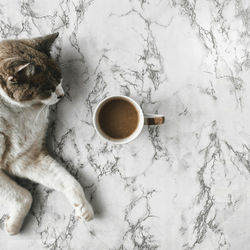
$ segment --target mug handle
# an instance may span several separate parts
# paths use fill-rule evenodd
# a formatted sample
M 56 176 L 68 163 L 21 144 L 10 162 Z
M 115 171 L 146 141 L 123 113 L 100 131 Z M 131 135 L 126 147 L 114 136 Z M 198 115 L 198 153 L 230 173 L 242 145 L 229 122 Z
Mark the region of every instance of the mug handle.
M 162 115 L 154 114 L 150 114 L 144 113 L 144 125 L 159 125 L 164 124 L 165 120 L 165 117 Z

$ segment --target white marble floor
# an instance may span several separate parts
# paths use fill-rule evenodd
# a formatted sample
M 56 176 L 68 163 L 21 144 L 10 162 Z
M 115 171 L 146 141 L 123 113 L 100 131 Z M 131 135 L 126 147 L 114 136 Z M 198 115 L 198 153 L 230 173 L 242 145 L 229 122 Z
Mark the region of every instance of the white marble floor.
M 1 0 L 0 5 L 0 38 L 23 38 L 42 35 L 59 31 L 60 35 L 52 52 L 62 66 L 64 85 L 67 95 L 52 111 L 52 121 L 47 142 L 59 161 L 81 182 L 96 213 L 96 219 L 89 223 L 76 221 L 71 207 L 61 194 L 33 183 L 21 180 L 21 184 L 32 192 L 35 200 L 21 233 L 13 237 L 7 236 L 3 230 L 3 222 L 8 209 L 1 205 L 0 212 L 0 250 L 29 249 L 115 250 L 150 249 L 172 250 L 185 249 L 213 250 L 218 249 L 248 250 L 250 243 L 250 114 L 250 2 L 246 0 L 82 0 L 32 0 L 14 1 Z M 114 94 L 125 94 L 135 99 L 146 112 L 160 113 L 166 115 L 166 124 L 160 127 L 145 127 L 139 138 L 129 144 L 117 146 L 105 142 L 98 137 L 93 128 L 92 115 L 97 103 L 105 97 Z

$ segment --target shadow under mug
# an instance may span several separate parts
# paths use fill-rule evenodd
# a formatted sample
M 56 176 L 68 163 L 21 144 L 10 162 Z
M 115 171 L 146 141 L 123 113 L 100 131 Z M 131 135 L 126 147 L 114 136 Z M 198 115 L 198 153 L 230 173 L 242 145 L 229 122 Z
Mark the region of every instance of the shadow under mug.
M 93 122 L 95 129 L 100 137 L 110 142 L 117 144 L 122 144 L 130 142 L 136 138 L 138 137 L 142 130 L 144 125 L 159 125 L 164 123 L 165 119 L 166 118 L 162 115 L 154 114 L 149 114 L 143 113 L 142 109 L 141 108 L 134 100 L 129 97 L 120 95 L 116 96 L 111 96 L 106 98 L 99 103 L 96 108 L 94 112 L 93 118 Z M 138 116 L 138 123 L 137 127 L 132 134 L 125 138 L 120 138 L 122 139 L 111 137 L 102 131 L 102 130 L 99 123 L 99 113 L 103 106 L 103 105 L 112 100 L 123 100 L 128 102 L 133 105 L 133 107 L 137 110 Z

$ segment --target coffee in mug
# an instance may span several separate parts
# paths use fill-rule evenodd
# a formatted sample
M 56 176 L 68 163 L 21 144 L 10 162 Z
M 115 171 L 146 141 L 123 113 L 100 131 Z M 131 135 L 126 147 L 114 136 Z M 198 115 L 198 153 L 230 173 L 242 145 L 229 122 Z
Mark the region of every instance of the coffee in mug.
M 136 109 L 133 104 L 126 100 L 122 99 L 112 99 L 104 104 L 100 110 L 98 117 L 98 122 L 99 120 L 100 127 L 104 133 L 113 138 L 120 139 L 126 138 L 132 134 L 137 128 L 139 119 L 139 115 Z

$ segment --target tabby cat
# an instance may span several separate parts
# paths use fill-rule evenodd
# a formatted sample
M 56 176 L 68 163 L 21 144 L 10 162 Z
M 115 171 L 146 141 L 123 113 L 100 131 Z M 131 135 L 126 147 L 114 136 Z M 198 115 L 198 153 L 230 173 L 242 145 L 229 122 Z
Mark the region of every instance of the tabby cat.
M 57 103 L 64 95 L 61 73 L 58 65 L 53 59 L 50 54 L 51 47 L 58 35 L 57 33 L 45 36 L 31 39 L 13 40 L 7 40 L 0 42 L 0 203 L 6 203 L 9 207 L 9 216 L 5 223 L 5 229 L 11 235 L 17 234 L 20 230 L 24 220 L 32 204 L 32 197 L 29 191 L 19 185 L 11 179 L 11 175 L 29 179 L 53 189 L 60 191 L 64 194 L 75 209 L 75 215 L 88 221 L 94 218 L 94 214 L 92 208 L 86 199 L 81 185 L 56 161 L 49 155 L 45 147 L 45 137 L 48 124 L 49 105 Z

